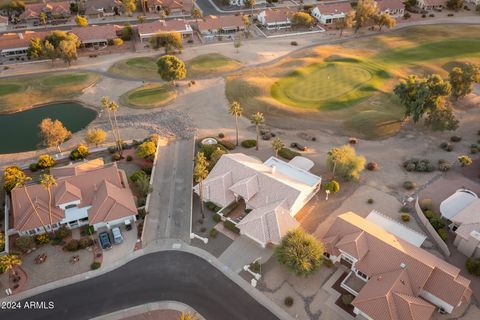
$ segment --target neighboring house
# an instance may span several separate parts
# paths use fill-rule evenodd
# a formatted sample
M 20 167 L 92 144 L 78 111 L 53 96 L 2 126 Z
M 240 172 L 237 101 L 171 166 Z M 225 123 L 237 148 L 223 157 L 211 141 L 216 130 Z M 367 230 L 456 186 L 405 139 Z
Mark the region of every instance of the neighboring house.
M 312 16 L 318 20 L 322 24 L 333 24 L 344 19 L 348 12 L 352 11 L 352 8 L 350 2 L 336 2 L 334 3 L 321 3 L 314 7 L 311 12 Z
M 417 7 L 423 10 L 429 11 L 434 10 L 438 10 L 444 8 L 446 4 L 446 1 L 444 0 L 417 0 Z
M 245 1 L 243 0 L 229 0 L 230 6 L 245 6 Z M 265 0 L 258 0 L 257 2 L 256 0 L 256 5 L 263 5 L 267 3 L 267 1 Z
M 245 30 L 245 26 L 241 16 L 239 15 L 227 15 L 223 16 L 209 16 L 204 18 L 204 20 L 198 20 L 198 30 L 202 37 L 206 39 L 210 39 L 217 35 L 230 35 Z
M 258 21 L 260 22 L 262 26 L 269 30 L 290 28 L 291 24 L 290 17 L 295 13 L 288 8 L 270 9 L 270 8 L 260 12 L 257 17 Z
M 400 0 L 378 0 L 377 5 L 381 13 L 387 13 L 391 16 L 396 18 L 403 17 L 403 16 L 405 12 L 405 4 Z
M 282 236 L 289 230 L 298 226 L 298 222 L 293 218 L 296 214 L 316 193 L 320 189 L 321 178 L 305 170 L 273 157 L 264 162 L 241 153 L 223 155 L 209 174 L 207 179 L 203 181 L 203 201 L 210 202 L 222 208 L 219 212 L 235 203 L 242 205 L 245 212 L 250 212 L 237 225 L 241 233 L 257 241 L 260 245 L 265 246 L 270 243 L 277 244 Z M 193 188 L 198 195 L 199 192 L 199 184 Z
M 52 201 L 52 221 L 50 225 L 49 204 L 49 196 L 47 190 L 40 184 L 36 183 L 30 184 L 26 187 L 38 214 L 34 210 L 23 187 L 14 188 L 11 193 L 13 224 L 15 230 L 21 235 L 31 235 L 44 233 L 43 225 L 48 231 L 58 229 L 61 225 L 70 228 L 74 228 L 84 225 L 92 225 L 95 230 L 104 227 L 109 227 L 124 223 L 127 220 L 134 221 L 137 213 L 134 197 L 128 185 L 128 181 L 124 171 L 119 169 L 115 162 L 110 164 L 104 164 L 103 159 L 99 158 L 91 161 L 78 163 L 58 168 L 51 168 L 50 172 L 56 180 L 57 185 L 51 187 Z
M 470 3 L 471 3 L 475 5 L 480 5 L 480 0 L 468 0 L 465 2 Z
M 166 33 L 177 32 L 181 34 L 185 38 L 192 37 L 193 33 L 192 27 L 185 20 L 181 19 L 176 19 L 174 20 L 159 20 L 154 22 L 139 24 L 138 27 L 138 32 L 141 42 L 149 39 L 155 35 L 161 33 Z
M 73 28 L 71 32 L 75 34 L 79 38 L 82 47 L 107 46 L 109 41 L 110 41 L 117 37 L 116 30 L 114 25 L 91 25 L 93 26 L 81 27 L 77 27 Z
M 193 8 L 194 4 L 192 0 L 144 0 L 145 6 L 147 12 L 154 12 L 158 13 L 163 10 L 167 16 L 173 16 L 190 15 Z
M 0 31 L 6 31 L 8 27 L 9 22 L 9 18 L 5 16 L 0 16 Z
M 31 39 L 35 37 L 42 39 L 51 32 L 41 32 L 27 31 L 23 33 L 7 33 L 0 36 L 0 57 L 10 58 L 23 57 L 27 56 L 28 50 L 30 43 Z
M 85 15 L 89 18 L 97 18 L 118 15 L 122 12 L 122 2 L 119 0 L 89 0 L 81 5 L 85 8 Z
M 70 8 L 70 2 L 63 1 L 61 2 L 46 2 L 42 3 L 30 4 L 25 5 L 25 10 L 19 17 L 19 23 L 23 24 L 32 25 L 38 25 L 42 23 L 40 20 L 40 14 L 45 12 L 47 19 L 47 23 L 57 21 L 57 22 L 69 19 L 71 15 Z
M 355 313 L 369 319 L 395 320 L 400 319 L 430 319 L 436 308 L 441 308 L 442 312 L 452 313 L 459 307 L 470 300 L 472 292 L 469 286 L 471 281 L 460 275 L 460 269 L 448 263 L 434 255 L 388 232 L 376 224 L 352 212 L 349 212 L 338 216 L 325 235 L 323 241 L 325 248 L 325 257 L 334 262 L 340 262 L 352 270 L 342 282 L 340 286 L 355 296 L 352 303 Z
M 474 192 L 466 189 L 459 189 L 440 204 L 440 210 L 442 217 L 452 222 L 449 226 L 451 230 L 455 232 L 456 236 L 454 242 L 454 244 L 460 252 L 469 257 L 480 258 L 480 200 Z

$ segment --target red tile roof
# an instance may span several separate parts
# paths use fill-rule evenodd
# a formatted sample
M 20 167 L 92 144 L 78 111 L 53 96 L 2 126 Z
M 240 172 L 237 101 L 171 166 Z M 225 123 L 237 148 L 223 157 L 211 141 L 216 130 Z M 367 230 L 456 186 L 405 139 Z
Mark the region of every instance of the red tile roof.
M 386 10 L 398 10 L 403 9 L 405 8 L 405 4 L 400 0 L 378 0 L 377 3 L 377 5 L 380 11 L 382 12 Z
M 138 25 L 138 32 L 141 34 L 152 34 L 166 32 L 180 32 L 188 30 L 186 26 L 188 24 L 185 20 L 179 19 L 173 20 L 160 20 L 153 22 L 141 24 Z
M 337 2 L 335 3 L 321 3 L 317 5 L 317 7 L 322 15 L 330 15 L 342 13 L 346 14 L 347 13 L 352 10 L 352 8 L 350 4 L 350 2 Z
M 209 16 L 204 19 L 206 20 L 198 20 L 198 27 L 200 32 L 204 31 L 221 29 L 222 28 L 243 28 L 244 24 L 241 16 L 229 15 L 223 16 Z
M 117 37 L 115 27 L 114 25 L 93 25 L 85 27 L 77 27 L 73 28 L 71 32 L 75 34 L 79 38 L 81 42 L 86 42 L 96 40 L 109 40 L 113 39 Z

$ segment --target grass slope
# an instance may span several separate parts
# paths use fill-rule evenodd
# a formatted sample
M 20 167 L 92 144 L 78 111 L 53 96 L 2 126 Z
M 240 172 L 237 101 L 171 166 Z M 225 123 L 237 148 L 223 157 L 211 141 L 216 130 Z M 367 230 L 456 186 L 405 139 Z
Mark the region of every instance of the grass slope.
M 220 54 L 214 53 L 207 54 L 201 55 L 189 60 L 186 62 L 187 72 L 187 78 L 196 78 L 210 76 L 223 73 L 228 72 L 239 69 L 242 65 L 241 63 L 235 60 L 229 58 Z
M 114 64 L 109 68 L 108 72 L 112 74 L 124 77 L 133 78 L 143 80 L 161 80 L 161 79 L 157 72 L 157 67 L 156 62 L 157 58 L 153 57 L 139 57 L 137 58 L 133 58 L 120 61 Z
M 148 109 L 161 107 L 167 104 L 172 101 L 176 98 L 176 93 L 174 89 L 171 85 L 165 84 L 147 84 L 129 91 L 122 95 L 120 98 L 121 103 L 129 107 L 134 108 Z
M 55 73 L 36 76 L 24 76 L 0 79 L 0 113 L 9 113 L 25 109 L 35 105 L 72 98 L 80 94 L 86 88 L 98 81 L 100 77 L 97 74 L 85 72 L 70 72 L 66 73 Z

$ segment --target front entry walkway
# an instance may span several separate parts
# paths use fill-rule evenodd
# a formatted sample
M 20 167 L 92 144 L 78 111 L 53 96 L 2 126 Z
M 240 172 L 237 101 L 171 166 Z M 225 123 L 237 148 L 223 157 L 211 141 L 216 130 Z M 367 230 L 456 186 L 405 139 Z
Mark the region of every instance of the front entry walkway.
M 232 270 L 237 273 L 243 270 L 244 266 L 251 263 L 256 259 L 261 258 L 259 263 L 263 263 L 269 260 L 273 253 L 273 250 L 269 248 L 263 248 L 258 244 L 252 240 L 245 236 L 240 236 L 225 250 L 219 258 L 220 261 L 226 265 Z

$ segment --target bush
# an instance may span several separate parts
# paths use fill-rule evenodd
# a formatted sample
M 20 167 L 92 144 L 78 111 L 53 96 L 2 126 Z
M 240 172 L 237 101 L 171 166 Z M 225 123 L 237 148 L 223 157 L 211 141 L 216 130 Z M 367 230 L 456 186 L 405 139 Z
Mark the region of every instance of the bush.
M 450 17 L 454 16 L 454 14 L 452 13 L 448 13 L 447 16 Z
M 79 241 L 75 239 L 71 239 L 63 248 L 64 250 L 72 252 L 77 251 L 79 248 Z
M 433 228 L 438 231 L 439 230 L 445 227 L 445 223 L 444 222 L 441 218 L 435 216 L 430 219 L 429 220 Z
M 450 139 L 451 142 L 460 142 L 462 139 L 462 137 L 454 135 L 455 136 L 451 136 Z
M 439 228 L 438 233 L 441 239 L 445 242 L 448 240 L 448 234 L 446 230 L 444 229 L 440 229 Z
M 249 264 L 249 269 L 253 272 L 259 274 L 261 271 L 261 264 L 257 261 L 253 262 Z
M 480 258 L 475 258 L 469 257 L 466 262 L 466 268 L 469 273 L 476 276 L 480 276 Z
M 127 161 L 129 162 L 133 160 L 133 157 L 130 155 L 129 154 L 126 158 L 126 162 Z
M 451 169 L 452 165 L 452 163 L 448 161 L 444 160 L 439 160 L 438 163 L 438 170 L 444 172 L 449 171 Z
M 75 149 L 71 151 L 70 157 L 72 160 L 76 160 L 88 158 L 87 157 L 89 153 L 89 150 L 87 146 L 83 144 L 79 144 Z
M 219 141 L 219 144 L 226 148 L 228 150 L 234 150 L 236 147 L 235 143 L 234 143 L 229 140 L 223 140 Z
M 432 210 L 428 210 L 424 211 L 424 214 L 427 219 L 430 220 L 434 217 L 434 214 Z
M 31 250 L 35 247 L 35 241 L 33 237 L 29 236 L 22 236 L 14 240 L 14 242 L 15 248 L 22 252 L 23 253 L 25 253 Z
M 114 154 L 117 150 L 116 146 L 109 146 L 111 147 L 107 147 L 109 148 L 107 149 L 109 153 Z
M 221 140 L 222 139 L 225 137 L 224 132 L 223 134 L 222 132 L 218 134 L 218 136 Z
M 279 150 L 278 155 L 285 159 L 290 160 L 296 157 L 302 155 L 298 152 L 297 152 L 285 147 L 284 147 Z
M 404 222 L 409 222 L 410 220 L 410 215 L 406 213 L 405 213 L 401 215 L 401 220 Z
M 249 140 L 245 140 L 241 142 L 242 147 L 247 148 L 251 148 L 256 146 L 256 140 L 250 139 Z
M 51 242 L 51 244 L 55 246 L 59 245 L 63 245 L 64 244 L 62 240 L 57 238 L 54 238 Z
M 142 171 L 146 173 L 146 174 L 150 176 L 152 172 L 153 168 L 152 166 L 146 166 L 142 168 Z
M 54 158 L 49 155 L 46 154 L 44 155 L 39 156 L 37 164 L 38 168 L 44 169 L 53 167 L 55 165 L 55 161 Z
M 144 177 L 147 177 L 147 174 L 142 170 L 137 170 L 131 175 L 129 179 L 133 182 L 135 182 L 140 179 Z
M 350 145 L 344 145 L 340 147 L 332 148 L 327 154 L 326 164 L 328 169 L 333 171 L 333 168 L 335 168 L 335 174 L 336 174 L 346 181 L 359 181 L 361 172 L 365 169 L 366 160 L 364 156 L 357 155 L 355 149 Z
M 333 267 L 333 263 L 330 259 L 324 258 L 321 260 L 323 261 L 323 265 L 328 268 L 332 268 Z
M 422 211 L 431 210 L 433 209 L 433 203 L 432 199 L 426 198 L 419 201 L 419 205 L 422 210 Z
M 422 16 L 422 18 L 426 18 L 426 14 L 422 14 L 421 18 Z
M 217 213 L 215 213 L 212 217 L 212 219 L 216 222 L 220 222 L 221 220 L 221 216 Z
M 410 212 L 410 208 L 409 207 L 404 205 L 404 206 L 401 207 L 399 211 L 402 213 L 408 213 Z
M 219 149 L 225 153 L 228 153 L 228 151 L 223 145 L 219 144 L 213 144 L 211 145 L 202 145 L 200 149 L 199 148 L 199 152 L 203 152 L 207 160 L 211 160 L 212 155 Z
M 434 165 L 427 159 L 419 159 L 413 158 L 408 160 L 407 160 L 403 163 L 403 167 L 409 172 L 431 172 L 435 170 L 436 169 Z
M 407 190 L 412 190 L 416 188 L 416 184 L 414 182 L 410 181 L 406 181 L 403 183 L 403 187 Z
M 218 230 L 217 230 L 214 228 L 212 228 L 209 233 L 209 236 L 212 238 L 216 238 L 218 234 Z
M 369 204 L 373 204 L 374 203 L 374 199 L 370 198 L 367 200 L 368 205 Z
M 291 41 L 291 43 L 289 43 L 293 46 L 298 46 L 298 43 L 295 41 Z
M 409 12 L 405 12 L 404 16 L 402 17 L 406 20 L 410 18 L 411 18 L 411 14 Z
M 30 171 L 32 172 L 36 172 L 38 169 L 38 164 L 36 163 L 31 163 L 29 166 Z
M 111 160 L 115 162 L 116 161 L 117 161 L 121 160 L 121 156 L 120 153 L 116 152 L 112 154 Z
M 435 17 L 435 14 L 431 13 L 430 15 L 429 13 L 429 17 Z
M 48 234 L 47 233 L 43 233 L 35 236 L 35 243 L 39 245 L 49 244 L 50 238 Z
M 326 182 L 323 186 L 324 190 L 328 190 L 333 193 L 335 193 L 339 191 L 340 190 L 340 186 L 338 182 L 334 180 L 330 180 L 332 181 Z
M 83 237 L 78 241 L 78 245 L 79 249 L 85 249 L 93 245 L 93 240 L 89 237 Z
M 234 232 L 235 233 L 240 234 L 240 229 L 236 227 L 235 223 L 230 220 L 225 220 L 224 223 L 224 227 Z
M 344 294 L 343 296 L 342 294 L 341 300 L 344 305 L 351 305 L 351 304 L 354 299 L 353 295 L 349 294 Z
M 444 142 L 440 144 L 440 148 L 448 152 L 454 151 L 453 150 L 453 145 L 449 143 L 445 142 Z
M 366 165 L 367 170 L 372 171 L 376 171 L 380 169 L 380 165 L 379 167 L 378 163 L 374 162 L 371 162 L 367 163 L 367 167 Z
M 55 234 L 57 239 L 63 239 L 68 237 L 71 236 L 71 230 L 65 226 L 61 226 L 56 232 Z
M 93 262 L 90 267 L 91 267 L 91 270 L 95 270 L 100 268 L 101 267 L 101 263 L 99 262 Z
M 290 307 L 294 304 L 294 299 L 291 297 L 289 296 L 285 298 L 284 301 L 285 306 Z

